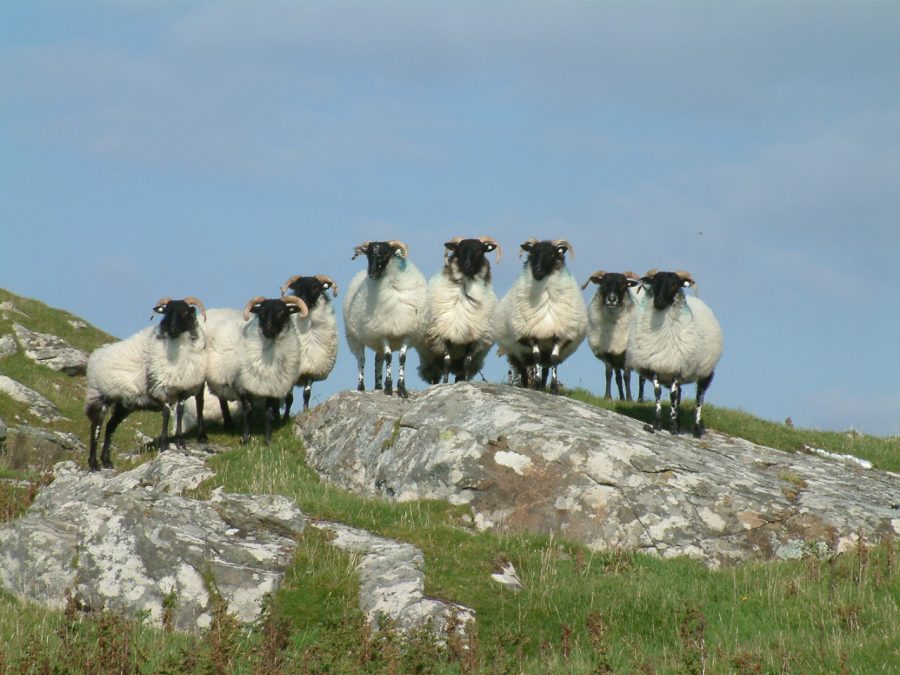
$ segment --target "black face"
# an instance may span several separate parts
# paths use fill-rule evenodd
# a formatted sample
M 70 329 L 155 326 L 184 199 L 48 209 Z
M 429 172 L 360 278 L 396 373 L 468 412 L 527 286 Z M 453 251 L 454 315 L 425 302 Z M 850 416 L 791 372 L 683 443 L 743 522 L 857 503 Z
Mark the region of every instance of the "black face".
M 387 242 L 370 242 L 365 252 L 368 260 L 368 275 L 371 279 L 376 280 L 380 278 L 384 273 L 389 263 L 393 257 L 398 256 L 402 257 L 403 254 L 401 249 L 393 247 Z
M 293 291 L 294 295 L 302 299 L 310 311 L 317 305 L 320 298 L 324 298 L 324 302 L 328 302 L 328 298 L 326 291 L 331 288 L 331 284 L 312 276 L 301 277 L 290 284 L 289 289 Z
M 490 265 L 485 255 L 496 248 L 494 244 L 483 242 L 477 239 L 464 239 L 458 242 L 449 242 L 444 245 L 450 252 L 448 261 L 452 263 L 454 261 L 461 274 L 469 278 L 473 278 L 478 274 L 485 270 L 485 280 L 490 282 Z
M 644 288 L 652 295 L 655 309 L 660 310 L 664 310 L 670 306 L 679 297 L 683 297 L 682 289 L 693 284 L 673 272 L 656 272 L 653 276 L 645 277 L 641 280 Z
M 530 265 L 534 279 L 540 281 L 552 273 L 562 269 L 565 264 L 565 254 L 568 249 L 564 246 L 559 246 L 551 241 L 544 241 L 536 243 L 527 243 L 522 245 L 523 250 L 527 251 L 529 255 L 526 264 Z
M 186 332 L 195 332 L 198 324 L 195 307 L 182 300 L 170 300 L 168 303 L 155 307 L 154 311 L 162 315 L 159 329 L 162 334 L 174 339 Z
M 250 312 L 257 315 L 260 328 L 264 337 L 268 339 L 274 339 L 290 325 L 290 315 L 301 310 L 297 305 L 285 302 L 279 299 L 266 299 L 252 305 Z
M 621 306 L 624 299 L 629 291 L 630 287 L 636 286 L 638 282 L 634 279 L 631 279 L 620 273 L 608 273 L 602 276 L 598 285 L 598 291 L 605 305 L 612 308 Z

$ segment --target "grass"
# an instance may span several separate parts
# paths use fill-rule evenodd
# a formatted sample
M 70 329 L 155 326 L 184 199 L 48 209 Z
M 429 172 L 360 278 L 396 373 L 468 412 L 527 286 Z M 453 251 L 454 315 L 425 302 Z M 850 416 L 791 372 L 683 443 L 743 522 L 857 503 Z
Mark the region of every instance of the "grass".
M 0 673 L 78 672 L 257 673 L 329 672 L 544 673 L 642 672 L 895 672 L 900 670 L 900 564 L 896 542 L 888 540 L 837 556 L 710 570 L 689 559 L 662 560 L 625 551 L 596 551 L 552 537 L 475 532 L 468 509 L 434 501 L 395 503 L 360 497 L 321 482 L 305 461 L 304 449 L 288 425 L 277 430 L 269 447 L 256 440 L 241 448 L 235 436 L 212 424 L 210 442 L 232 448 L 208 460 L 217 474 L 191 494 L 202 499 L 219 486 L 229 491 L 290 496 L 311 517 L 339 521 L 411 543 L 424 550 L 426 593 L 475 608 L 478 619 L 467 650 L 452 639 L 442 645 L 425 632 L 401 640 L 392 630 L 373 635 L 357 608 L 356 557 L 329 546 L 327 534 L 308 527 L 281 590 L 270 598 L 265 615 L 255 626 L 241 626 L 220 607 L 209 630 L 198 636 L 183 635 L 105 613 L 85 616 L 71 602 L 64 612 L 37 608 L 0 592 Z M 705 406 L 704 421 L 708 427 L 793 453 L 805 445 L 863 457 L 883 469 L 900 470 L 898 440 L 797 429 L 761 420 L 745 413 Z M 72 421 L 55 427 L 75 431 L 86 442 L 87 426 L 82 414 L 83 379 L 53 373 L 14 355 L 0 361 L 0 372 L 19 379 L 53 400 Z M 58 334 L 86 352 L 110 338 L 92 328 L 73 330 L 62 313 L 0 291 L 0 301 L 10 299 L 32 317 L 19 322 L 35 330 Z M 21 485 L 0 481 L 0 522 L 20 515 L 45 480 L 39 474 L 8 471 L 0 462 L 0 477 L 26 479 Z M 605 401 L 581 390 L 572 397 L 649 422 L 653 406 Z M 123 448 L 138 430 L 154 436 L 159 422 L 155 413 L 130 416 L 116 437 Z M 525 587 L 519 593 L 505 589 L 489 577 L 499 561 L 512 561 Z M 0 396 L 0 417 L 28 419 L 28 412 Z M 799 477 L 786 471 L 781 477 L 786 491 L 803 489 Z M 149 453 L 130 461 L 113 457 L 119 470 L 153 456 Z M 693 411 L 685 405 L 685 424 Z

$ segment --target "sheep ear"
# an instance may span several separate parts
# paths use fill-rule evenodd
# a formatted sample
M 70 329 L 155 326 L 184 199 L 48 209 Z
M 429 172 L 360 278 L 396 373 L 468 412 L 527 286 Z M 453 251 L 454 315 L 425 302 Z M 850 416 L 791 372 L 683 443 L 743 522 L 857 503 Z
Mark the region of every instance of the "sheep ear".
M 155 313 L 162 314 L 164 313 L 166 308 L 166 304 L 161 304 L 154 307 L 153 310 Z
M 683 280 L 682 285 L 684 288 L 688 288 L 694 285 L 696 283 L 691 279 L 687 279 Z
M 637 279 L 633 279 L 629 278 L 628 280 L 627 278 L 627 284 L 629 287 L 633 287 L 638 286 L 641 282 L 641 280 Z
M 568 247 L 564 245 L 561 245 L 557 247 L 557 252 L 561 255 L 565 255 L 568 250 Z
M 459 242 L 453 241 L 449 241 L 444 243 L 444 247 L 449 250 L 451 251 L 455 251 L 457 247 L 458 243 Z
M 497 247 L 496 244 L 490 242 L 486 242 L 482 244 L 485 252 L 490 252 L 494 251 Z

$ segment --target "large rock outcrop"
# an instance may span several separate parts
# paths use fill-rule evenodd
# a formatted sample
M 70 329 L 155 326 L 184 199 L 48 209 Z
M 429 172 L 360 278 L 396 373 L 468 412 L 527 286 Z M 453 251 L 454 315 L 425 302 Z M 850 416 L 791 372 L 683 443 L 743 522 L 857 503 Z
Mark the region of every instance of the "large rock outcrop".
M 404 401 L 378 392 L 342 392 L 298 419 L 297 430 L 306 444 L 308 463 L 330 482 L 362 494 L 395 500 L 440 499 L 471 506 L 478 528 L 520 532 L 553 533 L 598 549 L 621 548 L 665 556 L 690 555 L 714 566 L 738 561 L 796 557 L 810 551 L 842 550 L 854 544 L 858 535 L 875 539 L 900 532 L 900 476 L 803 454 L 791 454 L 711 432 L 702 439 L 646 431 L 641 422 L 566 398 L 495 384 L 437 385 Z

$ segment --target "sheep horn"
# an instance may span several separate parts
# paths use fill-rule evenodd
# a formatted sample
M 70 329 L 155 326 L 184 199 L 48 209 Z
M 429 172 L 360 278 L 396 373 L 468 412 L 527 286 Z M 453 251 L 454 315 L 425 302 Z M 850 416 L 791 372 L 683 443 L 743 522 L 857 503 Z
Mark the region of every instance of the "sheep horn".
M 582 286 L 582 290 L 586 289 L 588 285 L 592 282 L 599 284 L 600 279 L 607 273 L 602 270 L 596 270 Z
M 371 242 L 366 240 L 364 243 L 354 248 L 354 254 L 351 259 L 352 260 L 356 259 L 360 255 L 366 255 L 369 246 Z
M 480 241 L 485 244 L 492 244 L 495 248 L 496 259 L 496 263 L 500 263 L 502 253 L 501 248 L 499 244 L 494 238 L 487 236 L 480 237 Z
M 659 271 L 657 268 L 652 268 L 646 272 L 644 276 L 644 278 L 655 276 Z
M 158 307 L 167 305 L 171 300 L 171 298 L 167 297 L 163 297 L 154 304 L 154 310 Z
M 525 248 L 526 245 L 533 245 L 539 242 L 536 238 L 531 237 L 521 244 L 520 247 L 519 257 L 521 258 L 522 254 L 526 249 Z
M 627 278 L 633 280 L 637 280 L 641 279 L 637 276 L 637 274 L 630 270 L 623 273 L 623 275 Z
M 203 304 L 199 299 L 194 296 L 189 296 L 184 298 L 184 302 L 190 305 L 192 305 L 199 309 L 204 321 L 206 321 L 206 313 L 205 308 Z
M 333 294 L 336 297 L 338 294 L 338 287 L 335 281 L 331 277 L 324 275 L 316 275 L 315 279 L 317 279 L 324 284 L 326 283 L 330 283 Z
M 674 273 L 678 276 L 684 281 L 688 282 L 692 285 L 696 283 L 689 272 L 681 270 L 678 270 Z
M 575 255 L 574 253 L 574 249 L 572 246 L 567 240 L 558 239 L 553 241 L 554 245 L 558 247 L 564 246 L 567 250 L 568 253 L 573 259 Z
M 306 317 L 308 314 L 308 307 L 304 301 L 300 298 L 296 296 L 283 296 L 281 299 L 283 302 L 296 305 L 300 308 L 299 315 L 302 317 Z
M 391 240 L 387 242 L 390 247 L 397 249 L 401 249 L 403 258 L 408 258 L 408 248 L 406 244 L 400 241 L 395 240 Z
M 243 317 L 244 321 L 248 321 L 250 318 L 250 310 L 252 306 L 266 299 L 262 296 L 256 296 L 248 302 L 243 311 Z
M 291 285 L 299 279 L 302 278 L 302 275 L 294 275 L 287 280 L 280 288 L 280 294 L 283 296 Z

